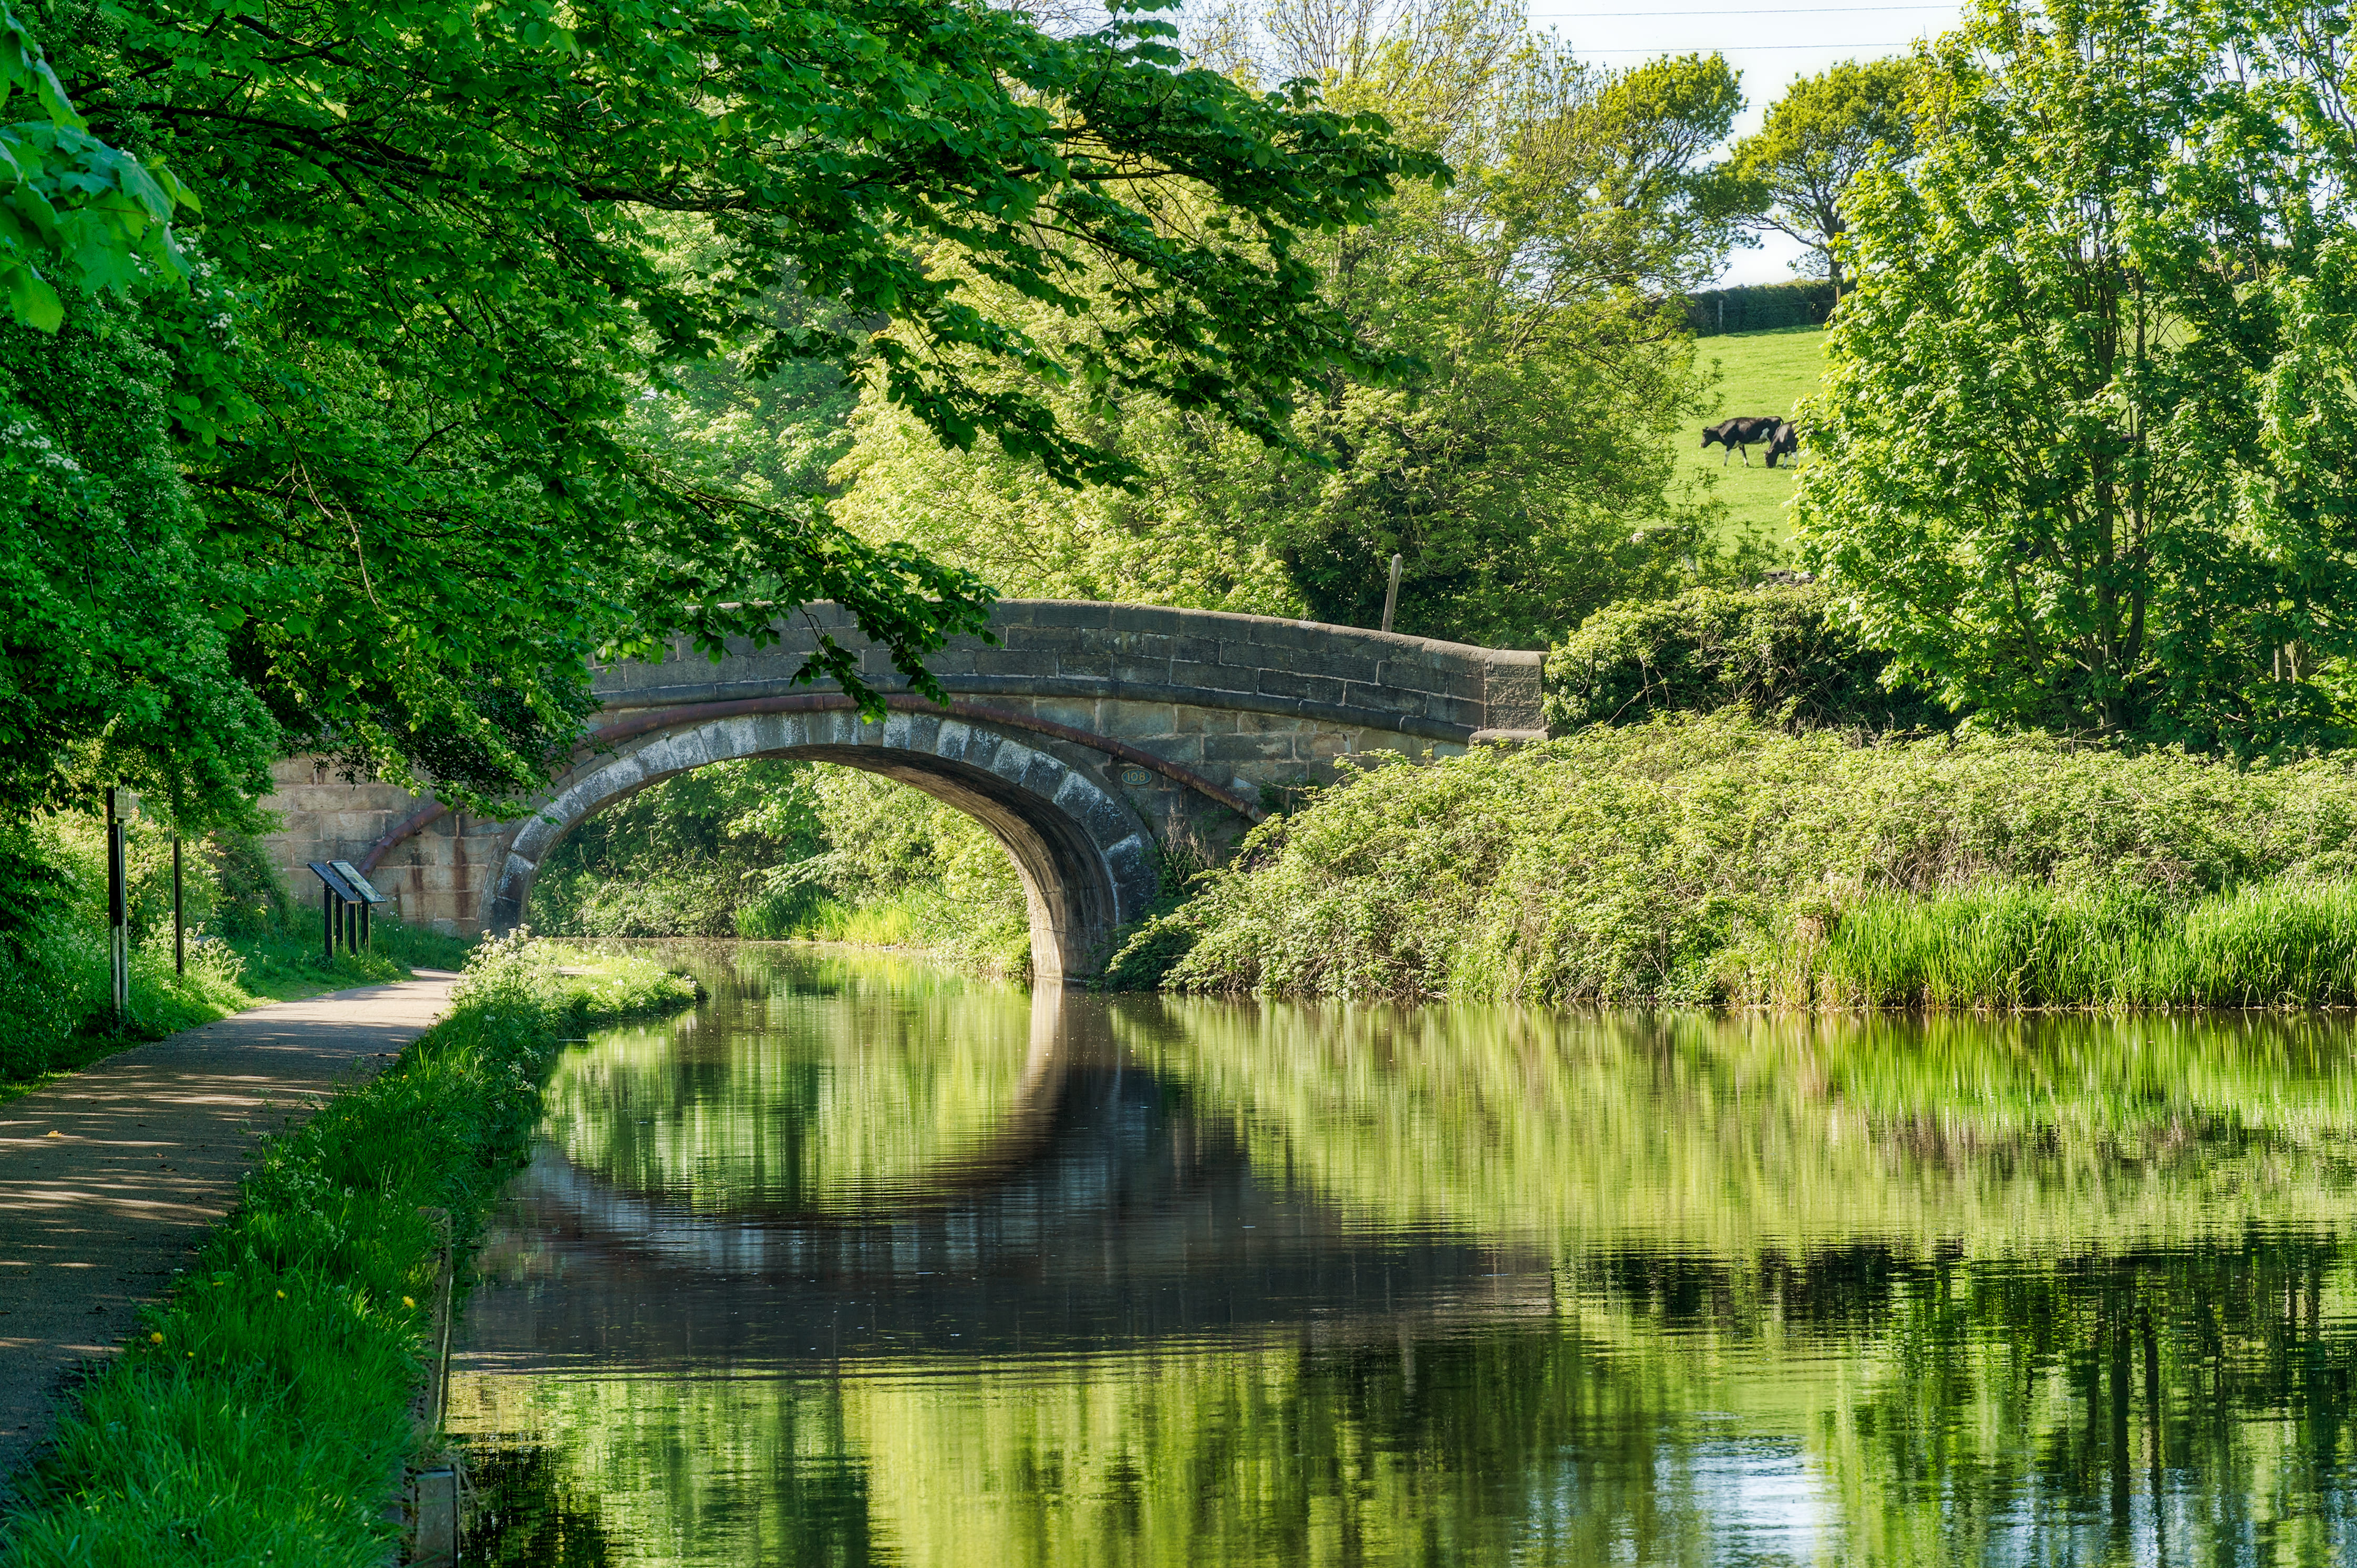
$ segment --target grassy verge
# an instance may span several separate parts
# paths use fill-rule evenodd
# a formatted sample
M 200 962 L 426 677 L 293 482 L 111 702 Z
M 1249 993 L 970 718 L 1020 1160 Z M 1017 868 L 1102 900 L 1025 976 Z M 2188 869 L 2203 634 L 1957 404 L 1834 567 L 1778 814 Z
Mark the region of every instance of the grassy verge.
M 2132 756 L 2021 736 L 1852 745 L 1835 734 L 1786 735 L 1728 713 L 1605 728 L 1518 750 L 1491 748 L 1424 767 L 1375 767 L 1260 829 L 1196 900 L 1140 936 L 1179 950 L 1167 978 L 1180 988 L 1318 995 L 1630 1004 L 2013 1007 L 2305 1006 L 2357 1003 L 2357 758 L 2246 771 L 2173 752 Z
M 173 961 L 170 836 L 151 824 L 135 823 L 127 840 L 127 912 L 134 939 L 130 964 L 130 1026 L 118 1027 L 113 1015 L 106 939 L 106 878 L 102 822 L 89 812 L 48 813 L 0 832 L 0 1102 L 119 1049 L 259 1004 L 401 977 L 414 965 L 457 969 L 467 958 L 468 941 L 383 919 L 374 922 L 371 952 L 321 959 L 318 911 L 296 904 L 256 842 L 248 837 L 193 838 L 186 845 L 187 971 L 177 974 Z
M 408 1412 L 421 1373 L 434 1242 L 420 1207 L 447 1208 L 461 1239 L 471 1239 L 505 1177 L 520 1164 L 538 1114 L 539 1087 L 562 1039 L 598 1018 L 676 1008 L 693 998 L 693 984 L 641 958 L 601 958 L 593 975 L 560 977 L 546 952 L 522 941 L 489 941 L 474 954 L 450 1014 L 375 1079 L 339 1094 L 302 1129 L 268 1145 L 244 1182 L 239 1205 L 125 1353 L 85 1388 L 0 1530 L 0 1568 L 106 1568 L 178 1564 L 382 1564 L 391 1547 L 382 1516 L 417 1444 Z
M 470 941 L 382 919 L 373 925 L 371 950 L 323 960 L 317 936 L 278 933 L 233 939 L 206 938 L 188 948 L 186 973 L 175 972 L 169 931 L 134 943 L 130 967 L 131 1025 L 118 1029 L 113 1020 L 102 925 L 67 915 L 28 944 L 19 961 L 0 973 L 0 1104 L 118 1050 L 267 1003 L 403 978 L 415 967 L 459 969 L 467 961 Z
M 2343 1006 L 2357 1003 L 2357 882 L 2335 880 L 2267 881 L 2175 906 L 2129 888 L 2079 889 L 1998 882 L 1926 897 L 1883 894 L 1863 899 L 1829 929 L 1808 921 L 1756 948 L 1728 968 L 1729 989 L 1738 999 L 1780 1004 L 1950 1009 Z

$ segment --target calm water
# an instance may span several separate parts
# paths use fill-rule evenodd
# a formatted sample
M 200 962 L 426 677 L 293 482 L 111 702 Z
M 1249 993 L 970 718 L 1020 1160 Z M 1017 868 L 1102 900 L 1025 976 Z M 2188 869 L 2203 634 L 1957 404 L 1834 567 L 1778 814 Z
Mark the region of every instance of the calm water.
M 452 1391 L 483 1508 L 470 1560 L 522 1564 L 1200 1564 L 2338 1563 L 2357 1561 L 2357 1058 L 2345 1019 L 1912 1024 L 1325 1008 L 1027 995 L 886 961 L 749 947 L 701 950 L 709 1004 L 666 1026 L 608 1032 L 571 1053 L 553 1083 L 544 1143 L 496 1217 Z

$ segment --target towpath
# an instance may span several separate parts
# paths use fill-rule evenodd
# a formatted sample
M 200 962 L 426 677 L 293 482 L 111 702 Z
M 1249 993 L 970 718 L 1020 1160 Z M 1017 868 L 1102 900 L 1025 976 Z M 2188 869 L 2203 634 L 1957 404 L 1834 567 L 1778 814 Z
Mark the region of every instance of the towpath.
M 110 1355 L 137 1327 L 139 1306 L 158 1297 L 233 1199 L 256 1135 L 304 1119 L 338 1086 L 382 1066 L 447 1009 L 457 974 L 418 970 L 416 979 L 266 1005 L 111 1057 L 47 1088 L 0 1106 L 0 1498 L 50 1428 L 57 1399 L 77 1365 Z

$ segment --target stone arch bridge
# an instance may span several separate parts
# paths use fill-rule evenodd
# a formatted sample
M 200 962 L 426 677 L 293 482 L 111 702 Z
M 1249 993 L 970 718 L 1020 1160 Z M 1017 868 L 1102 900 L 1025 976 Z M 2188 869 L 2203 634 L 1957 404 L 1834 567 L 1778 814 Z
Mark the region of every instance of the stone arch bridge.
M 1085 974 L 1103 960 L 1112 932 L 1138 915 L 1158 891 L 1157 841 L 1222 859 L 1275 790 L 1330 778 L 1337 757 L 1370 751 L 1448 755 L 1487 739 L 1524 738 L 1541 733 L 1540 653 L 1491 650 L 1355 628 L 1213 612 L 1061 601 L 1005 601 L 990 620 L 997 645 L 960 638 L 927 661 L 952 699 L 948 710 L 908 693 L 884 649 L 866 642 L 845 612 L 819 604 L 779 623 L 784 639 L 762 650 L 737 643 L 717 663 L 683 645 L 662 662 L 607 666 L 594 679 L 602 707 L 589 742 L 522 816 L 500 822 L 449 811 L 386 783 L 342 780 L 324 760 L 300 757 L 281 765 L 271 806 L 285 824 L 269 844 L 293 886 L 307 890 L 304 862 L 343 857 L 362 866 L 397 902 L 403 919 L 467 935 L 522 922 L 538 869 L 563 837 L 587 816 L 662 779 L 714 762 L 746 757 L 801 757 L 856 767 L 899 779 L 976 817 L 1007 847 L 1028 889 L 1036 979 L 1044 983 Z M 860 654 L 864 677 L 889 697 L 885 719 L 865 722 L 841 692 L 791 680 L 822 631 Z

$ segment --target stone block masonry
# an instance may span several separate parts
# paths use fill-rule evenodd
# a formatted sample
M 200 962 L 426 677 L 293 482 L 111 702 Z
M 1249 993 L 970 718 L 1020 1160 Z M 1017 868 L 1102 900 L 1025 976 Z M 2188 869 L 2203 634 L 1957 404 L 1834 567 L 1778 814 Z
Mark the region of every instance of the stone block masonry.
M 971 811 L 1007 844 L 1032 899 L 1035 963 L 1042 975 L 1084 973 L 1155 892 L 1153 844 L 1181 844 L 1222 859 L 1269 801 L 1330 779 L 1340 759 L 1360 754 L 1450 755 L 1481 740 L 1541 734 L 1541 653 L 1484 649 L 1355 628 L 1197 610 L 1058 601 L 1006 601 L 994 608 L 990 638 L 958 639 L 927 661 L 952 702 L 947 712 L 920 696 L 839 607 L 815 604 L 780 620 L 769 647 L 737 642 L 716 662 L 682 645 L 662 660 L 597 670 L 597 738 L 528 811 L 504 823 L 446 812 L 382 783 L 344 780 L 308 757 L 281 765 L 274 855 L 304 897 L 317 898 L 304 862 L 345 857 L 368 867 L 408 920 L 461 933 L 511 925 L 522 917 L 539 864 L 574 823 L 633 789 L 706 762 L 742 756 L 806 757 L 883 771 Z M 823 635 L 856 652 L 865 679 L 891 700 L 890 722 L 863 723 L 832 684 L 797 685 L 795 677 Z

